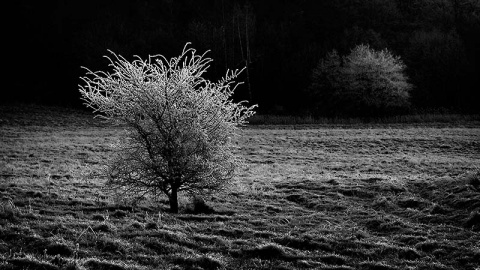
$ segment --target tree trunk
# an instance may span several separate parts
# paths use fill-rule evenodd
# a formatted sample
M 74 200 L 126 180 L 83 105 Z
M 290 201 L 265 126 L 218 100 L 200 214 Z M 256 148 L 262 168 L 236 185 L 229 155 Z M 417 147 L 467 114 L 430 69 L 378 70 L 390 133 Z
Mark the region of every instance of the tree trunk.
M 170 210 L 171 213 L 178 213 L 178 202 L 177 189 L 172 187 L 171 193 L 169 198 Z

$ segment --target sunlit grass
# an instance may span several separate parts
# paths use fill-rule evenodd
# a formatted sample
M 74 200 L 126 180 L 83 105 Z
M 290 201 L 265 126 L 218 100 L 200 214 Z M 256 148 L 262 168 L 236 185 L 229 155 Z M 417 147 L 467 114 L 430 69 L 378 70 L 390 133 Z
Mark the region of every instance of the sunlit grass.
M 98 170 L 109 156 L 109 144 L 123 133 L 120 128 L 104 127 L 87 114 L 39 108 L 19 113 L 2 111 L 0 133 L 0 269 L 313 269 L 476 269 L 480 256 L 479 210 L 480 206 L 480 129 L 474 125 L 451 124 L 440 127 L 411 125 L 329 127 L 325 126 L 294 128 L 250 127 L 242 130 L 238 152 L 245 161 L 228 189 L 205 198 L 206 204 L 214 213 L 202 213 L 191 204 L 188 197 L 181 197 L 182 210 L 178 215 L 170 215 L 166 198 L 144 201 L 137 205 L 125 204 L 103 188 L 103 180 L 90 178 L 90 173 Z
M 255 115 L 250 118 L 249 119 L 250 124 L 255 125 L 339 125 L 388 124 L 426 124 L 430 125 L 441 124 L 452 124 L 450 123 L 461 124 L 478 125 L 480 121 L 480 115 L 467 115 L 448 113 L 436 113 L 426 112 L 423 113 L 376 117 L 324 117 L 302 116 L 274 115 Z

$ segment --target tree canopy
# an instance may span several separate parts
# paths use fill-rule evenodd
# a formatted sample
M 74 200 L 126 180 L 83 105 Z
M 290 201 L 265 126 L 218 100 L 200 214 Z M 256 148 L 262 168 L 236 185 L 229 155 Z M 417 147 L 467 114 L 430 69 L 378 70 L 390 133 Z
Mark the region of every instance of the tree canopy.
M 312 107 L 315 114 L 326 115 L 372 116 L 393 113 L 406 108 L 409 104 L 409 92 L 412 88 L 405 74 L 405 66 L 400 57 L 392 55 L 387 49 L 379 51 L 372 49 L 367 45 L 362 44 L 355 47 L 348 55 L 340 56 L 335 50 L 327 54 L 325 58 L 321 60 L 313 72 L 310 90 L 312 97 Z
M 148 194 L 155 196 L 165 194 L 169 199 L 172 212 L 178 212 L 177 192 L 185 191 L 194 194 L 210 193 L 221 187 L 232 177 L 238 162 L 232 151 L 234 147 L 234 138 L 238 125 L 242 125 L 253 113 L 255 106 L 245 107 L 242 102 L 234 102 L 231 98 L 236 88 L 233 81 L 239 74 L 239 70 L 229 71 L 218 83 L 202 78 L 212 60 L 204 55 L 196 55 L 195 50 L 185 47 L 181 55 L 169 60 L 162 55 L 150 56 L 145 60 L 138 58 L 130 62 L 124 58 L 113 53 L 113 59 L 107 57 L 113 70 L 93 72 L 87 69 L 87 75 L 82 78 L 84 84 L 80 86 L 80 92 L 86 105 L 91 108 L 102 118 L 125 127 L 126 131 L 117 144 L 113 155 L 106 165 L 106 170 L 99 175 L 108 179 L 107 185 L 125 197 L 136 199 Z

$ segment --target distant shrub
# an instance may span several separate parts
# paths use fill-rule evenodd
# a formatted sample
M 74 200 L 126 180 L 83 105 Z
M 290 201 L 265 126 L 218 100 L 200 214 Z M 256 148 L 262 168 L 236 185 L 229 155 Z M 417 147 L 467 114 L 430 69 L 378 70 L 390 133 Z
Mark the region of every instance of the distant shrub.
M 366 45 L 358 45 L 347 56 L 340 56 L 335 50 L 327 54 L 313 71 L 311 84 L 309 90 L 314 102 L 313 107 L 314 114 L 328 115 L 368 116 L 398 112 L 409 106 L 409 95 L 412 85 L 408 83 L 408 79 L 404 72 L 406 67 L 400 57 L 392 55 L 388 50 L 377 51 Z

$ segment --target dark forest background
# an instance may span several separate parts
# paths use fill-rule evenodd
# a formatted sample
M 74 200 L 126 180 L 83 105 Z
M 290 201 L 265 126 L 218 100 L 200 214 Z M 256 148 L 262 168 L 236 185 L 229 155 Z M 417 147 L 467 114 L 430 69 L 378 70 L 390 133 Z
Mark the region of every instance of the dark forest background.
M 79 77 L 86 74 L 81 65 L 93 70 L 106 70 L 108 62 L 102 56 L 108 54 L 107 48 L 131 60 L 135 54 L 143 58 L 155 54 L 162 54 L 168 57 L 178 56 L 187 41 L 200 52 L 211 50 L 208 56 L 214 59 L 207 75 L 209 79 L 216 80 L 225 74 L 226 69 L 247 68 L 240 79 L 246 82 L 239 88 L 235 98 L 248 99 L 259 105 L 259 114 L 308 115 L 312 105 L 308 93 L 312 71 L 327 52 L 335 49 L 341 54 L 346 54 L 356 45 L 364 43 L 375 49 L 388 48 L 394 55 L 399 55 L 407 66 L 407 73 L 414 88 L 411 93 L 412 111 L 441 111 L 467 113 L 479 113 L 480 108 L 477 104 L 480 88 L 480 1 L 474 0 L 272 0 L 253 1 L 229 0 L 145 0 L 119 1 L 115 0 L 95 1 L 91 0 L 20 1 L 3 11 L 11 15 L 7 23 L 4 56 L 9 60 L 2 98 L 4 102 L 30 102 L 74 106 L 82 106 L 78 89 Z

